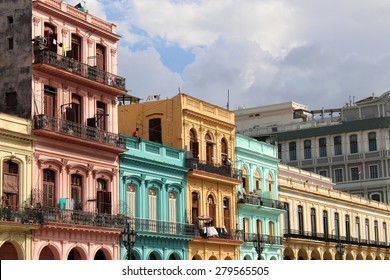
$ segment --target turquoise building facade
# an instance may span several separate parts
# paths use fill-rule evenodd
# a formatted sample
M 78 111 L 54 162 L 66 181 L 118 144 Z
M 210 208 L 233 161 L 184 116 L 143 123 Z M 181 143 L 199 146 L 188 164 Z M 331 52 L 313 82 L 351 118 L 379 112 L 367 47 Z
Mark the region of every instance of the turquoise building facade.
M 130 228 L 134 230 L 136 235 L 136 240 L 131 253 L 131 259 L 138 260 L 188 260 L 188 242 L 194 239 L 194 226 L 186 222 L 186 174 L 188 170 L 185 166 L 185 151 L 162 145 L 158 143 L 143 140 L 139 142 L 136 137 L 126 137 L 126 144 L 128 151 L 120 155 L 120 212 L 128 218 Z M 121 259 L 126 259 L 127 251 L 122 241 L 120 243 Z
M 237 189 L 238 227 L 244 235 L 244 242 L 240 248 L 240 259 L 245 260 L 253 260 L 257 259 L 272 260 L 282 260 L 282 240 L 280 230 L 280 217 L 284 210 L 284 206 L 278 199 L 278 186 L 277 182 L 278 174 L 276 150 L 275 146 L 267 143 L 258 141 L 252 138 L 236 134 L 236 168 L 242 170 L 242 183 Z M 261 249 L 261 251 L 256 250 L 255 245 Z

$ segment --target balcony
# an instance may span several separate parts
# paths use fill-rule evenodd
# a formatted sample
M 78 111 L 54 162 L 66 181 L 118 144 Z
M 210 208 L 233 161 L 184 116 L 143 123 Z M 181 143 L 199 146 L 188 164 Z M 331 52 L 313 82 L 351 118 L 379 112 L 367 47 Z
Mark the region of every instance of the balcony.
M 171 235 L 181 235 L 193 237 L 195 236 L 195 228 L 193 224 L 180 223 L 167 221 L 155 220 L 136 218 L 129 218 L 130 228 L 133 228 L 138 234 L 143 233 L 152 233 L 162 235 L 160 234 Z
M 282 238 L 279 236 L 266 235 L 254 233 L 243 233 L 242 231 L 243 236 L 243 240 L 246 242 L 251 242 L 256 241 L 260 238 L 261 241 L 267 244 L 274 245 L 282 245 Z
M 280 201 L 271 199 L 264 198 L 260 196 L 256 195 L 243 195 L 243 197 L 239 197 L 238 199 L 238 203 L 241 204 L 249 204 L 257 206 L 263 206 L 272 208 L 277 209 L 285 209 L 284 207 L 284 203 Z
M 191 170 L 198 170 L 223 176 L 231 178 L 240 179 L 241 177 L 241 170 L 233 168 L 229 166 L 222 165 L 209 163 L 205 161 L 201 161 L 197 159 L 191 158 L 186 160 L 186 167 L 190 169 Z
M 95 66 L 87 65 L 71 58 L 60 55 L 49 51 L 43 50 L 35 52 L 34 69 L 42 71 L 48 71 L 55 76 L 67 79 L 86 86 L 99 89 L 104 90 L 113 94 L 123 95 L 125 90 L 125 78 L 115 75 L 99 69 Z M 100 88 L 103 84 L 104 88 Z
M 355 238 L 350 236 L 343 236 L 339 235 L 339 236 L 332 234 L 327 234 L 323 233 L 306 231 L 290 229 L 286 229 L 284 232 L 284 237 L 289 238 L 308 239 L 317 241 L 330 242 L 347 244 L 361 246 L 367 246 L 381 248 L 390 248 L 390 242 L 385 242 L 374 240 L 368 240 L 359 238 Z
M 63 135 L 70 138 L 80 140 L 80 144 L 84 144 L 90 146 L 92 142 L 102 146 L 100 147 L 107 150 L 111 150 L 113 149 L 122 152 L 126 150 L 126 138 L 123 136 L 105 131 L 101 129 L 94 127 L 87 126 L 57 118 L 51 117 L 44 115 L 36 115 L 34 118 L 34 133 L 37 134 L 50 137 L 59 138 L 58 136 Z
M 20 207 L 0 207 L 0 221 L 17 222 L 24 224 L 42 224 L 43 222 L 42 216 L 40 212 L 36 209 Z

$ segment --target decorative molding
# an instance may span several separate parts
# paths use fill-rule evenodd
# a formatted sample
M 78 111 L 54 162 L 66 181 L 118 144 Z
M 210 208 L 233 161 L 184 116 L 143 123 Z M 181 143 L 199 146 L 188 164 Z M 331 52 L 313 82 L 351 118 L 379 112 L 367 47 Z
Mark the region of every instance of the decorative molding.
M 41 21 L 41 19 L 37 17 L 33 17 L 33 20 L 34 26 L 38 26 L 38 25 Z

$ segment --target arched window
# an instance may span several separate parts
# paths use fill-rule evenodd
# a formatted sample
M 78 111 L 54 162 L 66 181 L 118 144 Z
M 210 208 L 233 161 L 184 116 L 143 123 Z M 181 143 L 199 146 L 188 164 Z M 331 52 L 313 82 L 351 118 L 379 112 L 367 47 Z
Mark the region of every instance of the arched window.
M 262 220 L 258 219 L 256 221 L 256 233 L 261 235 L 263 231 L 262 226 Z
M 57 199 L 56 198 L 56 188 L 55 181 L 56 173 L 53 171 L 49 169 L 44 169 L 43 172 L 43 206 L 48 207 L 55 207 Z
M 20 189 L 19 176 L 19 164 L 11 160 L 4 160 L 3 163 L 3 189 L 2 202 L 3 206 L 7 206 L 15 209 L 19 204 L 19 193 Z
M 97 179 L 97 207 L 98 213 L 111 214 L 111 192 L 108 191 L 108 185 L 106 180 L 102 179 Z
M 260 196 L 262 195 L 261 177 L 261 174 L 259 170 L 256 170 L 254 174 L 255 186 L 255 193 Z
M 222 165 L 230 165 L 228 159 L 228 147 L 227 140 L 224 138 L 222 138 L 221 143 L 221 157 Z
M 267 192 L 268 190 L 271 194 L 271 199 L 272 197 L 273 190 L 274 184 L 273 177 L 271 173 L 269 173 L 267 179 Z
M 81 37 L 75 34 L 72 34 L 71 37 L 71 46 L 70 51 L 68 51 L 66 52 L 66 56 L 70 57 L 77 61 L 82 62 L 82 41 Z M 95 66 L 96 61 L 88 61 L 88 64 L 93 64 L 91 65 Z M 96 78 L 96 70 L 93 68 L 89 68 L 89 71 L 90 73 L 90 69 L 94 69 L 93 73 L 95 78 Z M 92 59 L 96 59 L 94 58 L 92 57 Z
M 195 129 L 191 129 L 190 132 L 190 150 L 192 153 L 193 158 L 199 158 L 199 144 L 197 139 L 197 135 Z
M 177 202 L 177 196 L 175 192 L 171 191 L 170 193 L 169 191 L 169 221 L 173 223 L 176 223 L 177 221 L 177 206 L 176 208 Z

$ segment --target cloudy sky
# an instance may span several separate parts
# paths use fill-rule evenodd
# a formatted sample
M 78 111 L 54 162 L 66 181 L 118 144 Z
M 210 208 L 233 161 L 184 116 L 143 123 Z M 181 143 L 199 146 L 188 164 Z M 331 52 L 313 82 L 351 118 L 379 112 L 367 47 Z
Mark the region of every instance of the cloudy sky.
M 86 0 L 85 5 L 88 12 L 116 24 L 118 34 L 122 36 L 118 51 L 118 74 L 126 78 L 126 84 L 130 94 L 146 100 L 150 96 L 159 94 L 162 99 L 173 97 L 180 91 L 219 106 L 226 108 L 229 94 L 229 108 L 234 111 L 240 106 L 249 107 L 292 101 L 308 105 L 310 110 L 342 107 L 351 100 L 357 101 L 373 94 L 379 96 L 390 89 L 390 0 L 330 0 L 324 1 L 292 0 Z M 81 0 L 65 0 L 70 4 L 77 4 Z

